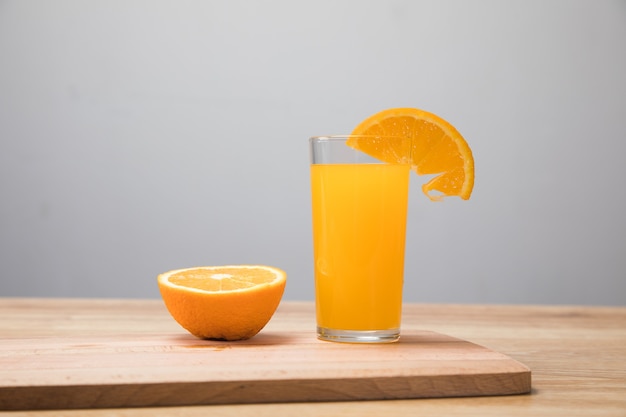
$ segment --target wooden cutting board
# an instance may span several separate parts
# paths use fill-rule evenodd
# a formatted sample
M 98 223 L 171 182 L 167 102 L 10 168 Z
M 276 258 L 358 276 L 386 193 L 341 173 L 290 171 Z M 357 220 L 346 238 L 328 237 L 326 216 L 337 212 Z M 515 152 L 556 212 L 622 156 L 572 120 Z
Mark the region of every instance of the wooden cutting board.
M 128 318 L 123 324 L 120 315 L 122 303 L 109 313 L 103 308 L 97 315 L 89 305 L 84 305 L 84 317 L 78 308 L 69 313 L 60 306 L 50 312 L 18 309 L 13 314 L 22 314 L 22 326 L 38 317 L 47 323 L 49 331 L 38 335 L 34 328 L 43 328 L 41 322 L 29 330 L 0 333 L 0 381 L 0 410 L 155 406 L 309 401 L 334 401 L 521 394 L 530 392 L 531 375 L 528 368 L 505 355 L 454 337 L 429 331 L 406 330 L 398 343 L 379 345 L 341 344 L 317 340 L 310 325 L 285 302 L 265 330 L 250 340 L 241 342 L 217 342 L 200 340 L 171 325 L 171 319 L 160 305 L 149 304 L 158 316 L 149 318 L 144 312 L 133 319 L 136 306 L 126 312 Z M 119 323 L 117 333 L 111 323 Z M 57 326 L 59 331 L 50 330 L 50 325 Z M 137 332 L 128 331 L 136 324 Z

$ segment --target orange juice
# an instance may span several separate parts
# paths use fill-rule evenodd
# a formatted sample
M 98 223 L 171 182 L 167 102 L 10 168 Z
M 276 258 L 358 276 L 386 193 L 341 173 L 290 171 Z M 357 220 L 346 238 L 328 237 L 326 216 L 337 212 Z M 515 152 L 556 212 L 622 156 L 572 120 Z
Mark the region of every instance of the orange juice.
M 360 331 L 399 329 L 401 313 L 408 192 L 410 168 L 408 164 L 311 164 L 311 176 L 317 323 L 320 328 Z

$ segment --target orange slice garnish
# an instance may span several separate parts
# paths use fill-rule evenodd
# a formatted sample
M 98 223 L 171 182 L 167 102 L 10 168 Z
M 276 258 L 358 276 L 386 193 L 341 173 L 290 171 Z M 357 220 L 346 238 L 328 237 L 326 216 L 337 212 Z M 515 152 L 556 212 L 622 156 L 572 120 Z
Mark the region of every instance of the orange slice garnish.
M 359 124 L 352 133 L 355 137 L 348 140 L 348 145 L 364 152 L 380 160 L 391 163 L 399 163 L 406 157 L 410 158 L 413 170 L 420 175 L 435 175 L 421 187 L 423 191 L 431 200 L 436 201 L 448 196 L 457 196 L 466 200 L 470 198 L 474 183 L 474 161 L 471 149 L 463 137 L 449 122 L 434 114 L 416 108 L 392 108 L 372 115 Z M 356 136 L 397 137 L 408 137 L 413 139 L 409 156 L 400 149 L 394 149 L 394 141 L 390 141 L 387 146 L 381 145 L 380 140 L 367 140 L 357 139 Z

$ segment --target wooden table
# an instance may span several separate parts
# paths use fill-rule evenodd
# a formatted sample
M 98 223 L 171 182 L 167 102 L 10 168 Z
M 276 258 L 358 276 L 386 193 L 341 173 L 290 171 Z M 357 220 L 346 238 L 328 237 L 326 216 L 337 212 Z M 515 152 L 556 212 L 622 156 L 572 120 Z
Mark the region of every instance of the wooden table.
M 427 330 L 470 341 L 506 355 L 528 366 L 532 371 L 532 392 L 525 395 L 399 400 L 222 405 L 177 407 L 75 410 L 22 411 L 0 412 L 12 416 L 148 416 L 159 415 L 182 416 L 304 416 L 317 415 L 376 416 L 384 415 L 405 416 L 626 416 L 626 307 L 539 306 L 457 305 L 409 304 L 404 307 L 403 332 Z M 171 319 L 160 300 L 112 300 L 0 298 L 0 341 L 30 337 L 53 338 L 118 335 L 185 334 L 183 330 Z M 287 332 L 291 329 L 314 329 L 314 306 L 307 302 L 283 302 L 273 319 L 263 331 L 268 333 Z

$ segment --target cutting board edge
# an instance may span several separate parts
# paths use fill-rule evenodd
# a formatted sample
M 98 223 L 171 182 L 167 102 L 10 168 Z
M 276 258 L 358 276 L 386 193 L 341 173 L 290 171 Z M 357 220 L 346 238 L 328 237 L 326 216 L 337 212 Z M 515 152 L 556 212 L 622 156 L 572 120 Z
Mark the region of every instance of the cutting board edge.
M 0 410 L 10 411 L 131 407 L 147 407 L 300 402 L 349 401 L 434 398 L 450 397 L 526 395 L 531 392 L 531 371 L 526 369 L 502 374 L 449 375 L 424 377 L 405 376 L 401 377 L 378 377 L 365 380 L 358 378 L 299 380 L 296 385 L 293 380 L 250 381 L 228 381 L 153 383 L 118 385 L 93 385 L 21 387 L 0 388 Z M 442 390 L 437 386 L 446 386 Z M 450 389 L 451 382 L 455 388 Z

